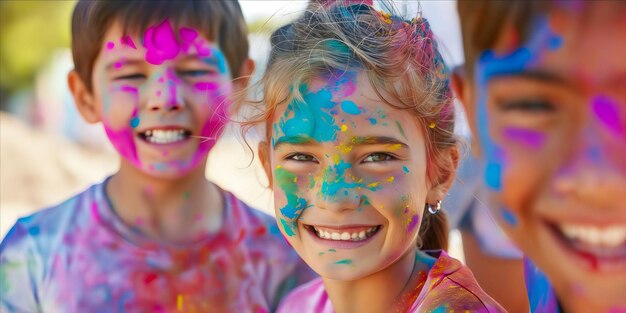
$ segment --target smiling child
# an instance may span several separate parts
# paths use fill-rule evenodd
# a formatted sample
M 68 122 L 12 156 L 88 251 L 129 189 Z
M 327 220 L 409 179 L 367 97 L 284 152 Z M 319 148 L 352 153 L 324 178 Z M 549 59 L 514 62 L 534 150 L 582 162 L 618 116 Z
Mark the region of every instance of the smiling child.
M 445 68 L 427 21 L 422 16 L 408 22 L 394 15 L 377 12 L 368 4 L 320 8 L 306 12 L 302 18 L 278 30 L 273 36 L 272 57 L 263 81 L 264 107 L 261 114 L 251 123 L 265 123 L 267 131 L 266 141 L 260 144 L 259 152 L 275 195 L 275 210 L 280 229 L 296 251 L 321 277 L 291 293 L 278 309 L 282 312 L 414 312 L 464 310 L 475 312 L 501 312 L 501 308 L 482 291 L 467 268 L 441 250 L 447 247 L 447 224 L 440 204 L 454 178 L 457 161 L 456 141 L 453 132 L 453 106 Z

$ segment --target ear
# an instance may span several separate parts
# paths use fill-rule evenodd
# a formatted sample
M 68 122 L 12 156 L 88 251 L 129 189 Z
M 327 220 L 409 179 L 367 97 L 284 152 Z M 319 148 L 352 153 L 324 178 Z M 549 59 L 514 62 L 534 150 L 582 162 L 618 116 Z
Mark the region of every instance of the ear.
M 464 110 L 472 134 L 471 149 L 472 153 L 476 156 L 480 156 L 480 146 L 478 141 L 478 137 L 476 121 L 476 103 L 474 90 L 474 86 L 471 80 L 466 76 L 462 66 L 458 66 L 452 73 L 451 78 L 451 87 L 456 96 L 460 101 Z
M 451 187 L 456 177 L 456 173 L 459 161 L 459 149 L 455 146 L 441 152 L 440 156 L 437 180 L 433 182 L 433 184 L 429 190 L 426 199 L 427 203 L 434 204 L 439 200 L 443 200 L 447 194 L 448 191 Z
M 254 72 L 255 68 L 255 63 L 252 59 L 248 58 L 244 60 L 241 66 L 237 78 L 233 82 L 235 92 L 239 91 L 247 87 Z
M 265 141 L 261 141 L 258 146 L 258 151 L 259 159 L 267 176 L 270 189 L 271 187 L 272 189 L 272 182 L 273 178 L 271 168 L 271 162 L 269 156 L 270 152 L 268 143 Z
M 96 123 L 101 121 L 99 113 L 95 104 L 95 99 L 91 91 L 87 87 L 84 81 L 80 77 L 78 73 L 74 69 L 68 73 L 68 85 L 78 111 L 87 123 Z

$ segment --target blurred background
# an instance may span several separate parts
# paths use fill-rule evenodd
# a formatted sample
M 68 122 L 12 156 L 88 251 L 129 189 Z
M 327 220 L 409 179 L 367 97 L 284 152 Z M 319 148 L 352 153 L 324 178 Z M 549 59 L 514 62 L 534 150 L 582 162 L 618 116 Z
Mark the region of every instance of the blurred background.
M 75 1 L 39 1 L 1 0 L 0 8 L 0 237 L 4 236 L 17 219 L 39 209 L 57 204 L 113 173 L 117 168 L 118 160 L 100 125 L 87 125 L 75 110 L 66 82 L 66 75 L 73 67 L 70 49 L 70 19 Z M 236 125 L 232 125 L 225 132 L 209 156 L 207 176 L 223 188 L 232 192 L 250 205 L 273 215 L 271 195 L 267 188 L 267 180 L 258 163 L 244 145 Z M 270 49 L 269 36 L 274 29 L 298 17 L 308 5 L 308 1 L 277 1 L 245 0 L 240 2 L 249 28 L 250 55 L 257 63 L 256 80 L 262 75 Z M 444 57 L 450 66 L 462 64 L 462 47 L 454 1 L 421 1 L 420 6 L 443 47 Z M 414 17 L 418 9 L 418 1 L 395 1 L 396 9 L 407 17 Z M 451 254 L 462 259 L 459 234 L 452 233 Z M 462 136 L 468 133 L 462 120 L 458 131 Z M 258 138 L 252 133 L 249 139 L 253 145 Z

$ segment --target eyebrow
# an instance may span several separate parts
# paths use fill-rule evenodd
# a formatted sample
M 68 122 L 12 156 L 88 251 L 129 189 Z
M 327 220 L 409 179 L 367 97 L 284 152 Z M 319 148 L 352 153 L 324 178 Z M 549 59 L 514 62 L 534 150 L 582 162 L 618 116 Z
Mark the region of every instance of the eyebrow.
M 144 60 L 136 59 L 127 59 L 125 60 L 117 60 L 113 61 L 106 65 L 105 70 L 106 71 L 110 71 L 116 68 L 116 64 L 121 64 L 122 66 L 131 65 L 140 65 L 144 63 L 145 62 Z
M 368 136 L 364 137 L 353 137 L 352 142 L 356 145 L 398 145 L 402 148 L 408 148 L 408 145 L 402 141 L 397 139 L 393 137 L 385 136 Z
M 274 150 L 278 149 L 279 146 L 284 145 L 308 145 L 312 144 L 313 140 L 311 137 L 307 136 L 297 135 L 293 135 L 295 136 L 283 136 L 278 138 L 274 143 Z
M 572 82 L 564 76 L 552 73 L 548 71 L 533 69 L 520 72 L 509 73 L 505 73 L 498 75 L 496 75 L 492 78 L 507 77 L 512 77 L 526 79 L 540 82 L 545 83 L 567 86 L 571 86 Z

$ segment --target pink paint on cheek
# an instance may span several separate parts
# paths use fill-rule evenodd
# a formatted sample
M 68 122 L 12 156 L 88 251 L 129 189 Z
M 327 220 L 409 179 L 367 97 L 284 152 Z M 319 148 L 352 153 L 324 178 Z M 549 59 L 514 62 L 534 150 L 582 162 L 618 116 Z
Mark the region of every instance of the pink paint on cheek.
M 600 95 L 594 98 L 592 102 L 593 111 L 599 121 L 611 132 L 616 135 L 623 134 L 626 128 L 623 121 L 621 120 L 620 116 L 622 116 L 618 106 L 616 102 L 609 97 Z
M 107 42 L 106 45 L 107 50 L 112 50 L 115 46 L 116 45 L 112 42 Z
M 180 51 L 180 47 L 177 41 L 169 20 L 166 20 L 156 26 L 151 27 L 147 29 L 144 38 L 144 45 L 147 51 L 145 59 L 148 63 L 157 65 L 161 64 L 165 61 L 170 60 L 176 57 Z
M 121 62 L 115 62 L 114 64 L 114 68 L 116 69 L 120 69 L 123 65 L 123 63 Z
M 136 47 L 133 41 L 130 36 L 126 35 L 120 39 L 120 43 L 124 46 L 126 46 L 136 50 Z
M 520 143 L 525 146 L 532 149 L 539 149 L 544 145 L 545 141 L 545 136 L 543 133 L 531 130 L 520 128 L 513 127 L 509 127 L 504 130 L 504 136 L 505 138 L 515 142 Z
M 136 147 L 134 141 L 135 138 L 133 130 L 130 123 L 123 126 L 119 129 L 114 129 L 105 118 L 103 122 L 105 131 L 111 142 L 121 156 L 136 166 L 140 166 L 140 162 L 137 155 Z M 121 86 L 120 90 L 134 95 L 135 101 L 135 105 L 130 121 L 138 120 L 138 111 L 137 107 L 138 101 L 138 91 L 136 87 L 128 86 Z

